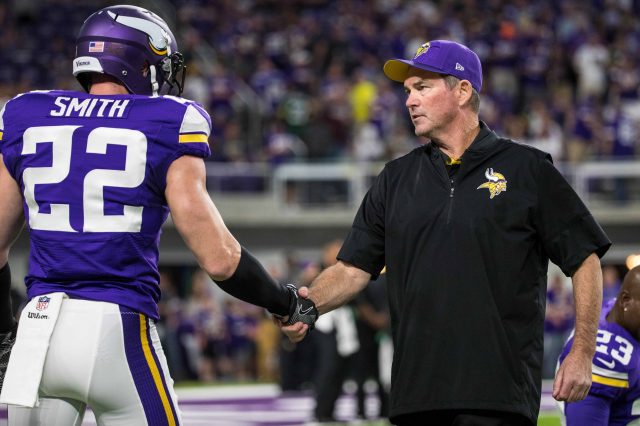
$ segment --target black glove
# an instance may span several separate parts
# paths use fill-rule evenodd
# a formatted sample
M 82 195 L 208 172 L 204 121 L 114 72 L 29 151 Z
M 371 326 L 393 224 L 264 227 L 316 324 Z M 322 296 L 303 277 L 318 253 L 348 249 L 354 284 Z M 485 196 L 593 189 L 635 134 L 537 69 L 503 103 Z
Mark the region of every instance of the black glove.
M 6 332 L 0 334 L 0 390 L 1 392 L 4 379 L 8 364 L 11 351 L 16 339 L 17 322 L 12 329 Z
M 309 331 L 313 329 L 316 321 L 319 315 L 315 305 L 311 300 L 299 297 L 297 287 L 293 284 L 287 284 L 286 287 L 290 293 L 289 316 L 288 320 L 283 324 L 287 325 L 291 325 L 298 322 L 302 322 L 309 325 Z

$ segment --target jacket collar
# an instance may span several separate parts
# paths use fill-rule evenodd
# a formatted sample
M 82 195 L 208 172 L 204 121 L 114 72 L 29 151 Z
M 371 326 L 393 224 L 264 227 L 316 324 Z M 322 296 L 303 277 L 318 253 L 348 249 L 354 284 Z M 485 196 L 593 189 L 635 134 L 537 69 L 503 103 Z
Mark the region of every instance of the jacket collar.
M 479 121 L 480 130 L 478 134 L 472 143 L 465 152 L 469 152 L 476 153 L 485 152 L 491 150 L 495 145 L 499 138 L 496 133 L 489 128 L 485 122 Z
M 500 139 L 495 132 L 490 129 L 485 122 L 479 121 L 480 130 L 478 134 L 474 139 L 472 143 L 463 154 L 463 158 L 470 155 L 474 156 L 481 155 L 495 149 L 495 146 Z M 426 147 L 429 154 L 433 159 L 439 158 L 443 155 L 439 149 L 432 143 L 428 143 Z

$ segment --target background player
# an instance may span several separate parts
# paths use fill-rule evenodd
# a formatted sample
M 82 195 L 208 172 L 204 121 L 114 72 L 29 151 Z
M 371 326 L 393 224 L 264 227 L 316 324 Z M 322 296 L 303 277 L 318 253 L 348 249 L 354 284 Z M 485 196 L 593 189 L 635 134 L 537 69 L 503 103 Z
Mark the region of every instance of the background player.
M 568 426 L 574 426 L 591 424 L 596 425 L 627 425 L 640 417 L 640 412 L 632 408 L 640 396 L 640 266 L 632 269 L 627 273 L 617 298 L 609 300 L 603 308 L 597 334 L 597 344 L 592 369 L 592 384 L 587 397 L 583 401 L 561 404 Z M 560 357 L 560 363 L 566 357 L 573 343 L 573 335 L 566 344 Z
M 25 280 L 30 301 L 23 312 L 0 400 L 9 404 L 10 425 L 80 425 L 87 404 L 91 405 L 100 425 L 173 425 L 181 423 L 176 397 L 155 326 L 158 315 L 158 245 L 161 226 L 170 211 L 176 227 L 206 272 L 228 293 L 285 317 L 298 302 L 293 288 L 278 285 L 229 232 L 206 190 L 203 158 L 210 154 L 208 141 L 211 125 L 209 115 L 196 103 L 180 98 L 161 95 L 173 88 L 182 89 L 184 66 L 173 35 L 164 21 L 146 9 L 130 6 L 113 6 L 98 11 L 84 22 L 77 40 L 73 72 L 87 92 L 47 91 L 25 93 L 8 102 L 0 115 L 0 206 L 0 262 L 3 282 L 11 279 L 6 266 L 9 249 L 26 219 L 31 245 L 29 272 Z

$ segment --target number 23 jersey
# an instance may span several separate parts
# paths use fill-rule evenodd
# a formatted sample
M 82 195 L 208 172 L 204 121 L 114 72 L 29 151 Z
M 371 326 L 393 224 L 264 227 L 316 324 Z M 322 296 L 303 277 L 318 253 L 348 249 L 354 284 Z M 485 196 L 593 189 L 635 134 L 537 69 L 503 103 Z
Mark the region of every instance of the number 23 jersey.
M 174 160 L 186 154 L 204 158 L 210 155 L 208 140 L 211 128 L 210 116 L 195 102 L 175 97 L 153 97 L 133 95 L 93 95 L 69 91 L 43 91 L 22 94 L 9 101 L 0 113 L 0 151 L 7 169 L 19 185 L 23 195 L 25 217 L 30 233 L 30 255 L 29 270 L 25 280 L 29 297 L 61 290 L 73 298 L 112 302 L 157 319 L 159 298 L 158 249 L 161 227 L 170 212 L 164 195 L 167 170 Z
M 630 333 L 618 324 L 607 321 L 606 317 L 615 304 L 615 299 L 607 302 L 602 311 L 597 333 L 596 348 L 592 366 L 592 385 L 585 400 L 572 403 L 564 404 L 564 412 L 567 426 L 596 424 L 609 425 L 628 425 L 640 418 L 640 345 Z M 573 341 L 572 335 L 560 355 L 560 363 L 568 354 Z

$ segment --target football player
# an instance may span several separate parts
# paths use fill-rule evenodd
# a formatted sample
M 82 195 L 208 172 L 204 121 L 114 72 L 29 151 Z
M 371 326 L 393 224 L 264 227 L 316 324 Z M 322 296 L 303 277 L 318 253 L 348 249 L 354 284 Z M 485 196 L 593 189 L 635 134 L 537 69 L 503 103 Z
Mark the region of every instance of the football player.
M 318 313 L 310 302 L 298 299 L 295 287 L 278 285 L 265 271 L 257 260 L 232 237 L 206 190 L 204 158 L 209 155 L 210 117 L 199 104 L 167 93 L 181 93 L 184 81 L 184 64 L 173 34 L 165 22 L 151 11 L 131 6 L 112 6 L 96 12 L 86 19 L 77 38 L 73 73 L 87 93 L 71 91 L 37 91 L 19 95 L 7 103 L 0 114 L 0 291 L 11 281 L 7 263 L 9 248 L 26 221 L 30 238 L 30 263 L 25 281 L 30 302 L 24 307 L 0 397 L 0 402 L 9 403 L 9 425 L 81 425 L 87 403 L 93 408 L 99 425 L 175 425 L 182 424 L 172 381 L 155 326 L 159 299 L 158 248 L 161 226 L 171 211 L 174 224 L 203 269 L 229 294 L 266 308 L 276 315 L 312 323 Z M 12 320 L 0 325 L 0 337 L 12 340 Z
M 607 302 L 603 308 L 597 334 L 596 352 L 592 363 L 592 384 L 587 397 L 581 401 L 561 404 L 567 426 L 598 425 L 627 425 L 640 418 L 640 411 L 637 407 L 640 396 L 640 267 L 635 267 L 627 273 L 617 297 Z M 560 357 L 560 363 L 567 356 L 573 342 L 572 336 L 566 344 Z

